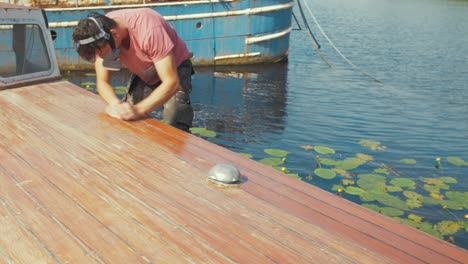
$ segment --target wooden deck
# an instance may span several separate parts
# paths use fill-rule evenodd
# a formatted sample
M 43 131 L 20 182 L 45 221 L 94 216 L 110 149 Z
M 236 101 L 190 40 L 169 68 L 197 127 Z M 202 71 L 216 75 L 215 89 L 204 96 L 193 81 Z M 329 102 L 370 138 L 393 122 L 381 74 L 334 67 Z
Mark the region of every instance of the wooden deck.
M 0 132 L 0 263 L 274 263 L 468 263 L 467 251 L 305 183 L 196 137 L 182 132 L 151 119 L 137 122 L 124 122 L 109 117 L 102 113 L 104 104 L 99 97 L 67 82 L 54 83 L 0 91 L 0 117 L 2 125 Z M 243 175 L 243 183 L 237 188 L 219 188 L 207 183 L 207 171 L 218 163 L 229 163 L 235 165 Z

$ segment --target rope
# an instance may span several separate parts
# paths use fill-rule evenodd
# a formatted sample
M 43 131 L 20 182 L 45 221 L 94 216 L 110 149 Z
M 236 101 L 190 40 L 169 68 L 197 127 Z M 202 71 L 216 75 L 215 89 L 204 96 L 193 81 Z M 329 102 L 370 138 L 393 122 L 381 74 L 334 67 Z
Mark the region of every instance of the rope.
M 357 66 L 350 61 L 333 43 L 324 31 L 315 17 L 306 1 L 304 1 L 304 3 L 312 18 L 320 31 L 326 39 L 339 55 L 349 64 L 354 68 L 370 78 L 376 82 L 380 83 L 384 83 L 383 82 L 373 77 Z M 300 0 L 297 0 L 297 1 L 302 13 L 302 8 L 300 4 Z
M 304 24 L 308 31 L 309 35 L 310 39 L 311 38 L 314 49 L 320 57 L 324 63 L 325 62 L 329 67 L 332 67 L 332 65 L 327 61 L 323 55 L 320 50 L 320 46 L 314 36 L 308 24 L 304 13 L 301 4 L 300 0 L 297 0 L 298 5 L 303 21 Z

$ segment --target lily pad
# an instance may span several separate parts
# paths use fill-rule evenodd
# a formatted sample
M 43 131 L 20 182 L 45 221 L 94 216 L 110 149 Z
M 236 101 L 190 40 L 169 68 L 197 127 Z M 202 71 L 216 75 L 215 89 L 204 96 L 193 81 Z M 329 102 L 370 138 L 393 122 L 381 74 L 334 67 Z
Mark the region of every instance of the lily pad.
M 315 146 L 314 149 L 317 153 L 324 155 L 329 154 L 334 154 L 335 152 L 335 150 L 329 147 L 323 146 Z
M 347 179 L 343 179 L 342 182 L 342 184 L 346 186 L 350 185 L 354 185 L 355 183 L 355 181 Z
M 366 190 L 376 190 L 385 191 L 386 189 L 386 183 L 385 185 L 386 178 L 383 176 L 375 174 L 359 174 L 358 177 L 357 185 L 363 189 Z
M 458 203 L 458 204 L 467 209 L 468 209 L 468 192 L 449 191 L 445 192 L 446 197 L 451 201 Z
M 347 171 L 343 169 L 337 168 L 336 168 L 331 169 L 338 174 L 344 177 L 348 178 L 352 178 L 352 175 Z
M 392 179 L 390 182 L 392 185 L 397 186 L 409 188 L 412 188 L 416 186 L 416 182 L 410 179 L 404 178 L 394 178 L 396 179 Z
M 397 197 L 389 194 L 388 193 L 384 193 L 381 195 L 376 197 L 376 200 L 381 203 L 385 205 L 403 210 L 407 210 L 409 209 L 407 205 L 404 201 Z
M 332 179 L 336 177 L 336 173 L 333 171 L 329 169 L 322 168 L 318 168 L 314 170 L 314 173 L 318 176 L 325 179 Z
M 422 207 L 423 204 L 421 200 L 419 200 L 421 199 L 411 198 L 406 200 L 406 203 L 409 208 L 418 208 Z
M 366 161 L 355 157 L 351 157 L 353 158 L 346 158 L 345 160 L 337 162 L 335 166 L 338 168 L 346 170 L 351 170 L 356 168 L 360 166 L 361 165 L 366 163 Z
M 442 177 L 439 179 L 448 184 L 456 184 L 458 183 L 457 179 L 453 178 L 454 177 L 452 177 L 446 176 Z
M 270 158 L 265 158 L 258 161 L 258 162 L 263 164 L 266 165 L 273 167 L 273 166 L 277 166 L 283 164 L 282 159 L 277 157 L 268 157 Z
M 206 129 L 208 128 L 200 127 L 191 127 L 190 130 L 192 134 L 197 134 L 203 137 L 212 138 L 217 136 L 216 132 Z
M 359 196 L 365 193 L 366 191 L 358 187 L 351 186 L 347 186 L 349 187 L 346 187 L 345 192 L 352 195 L 359 195 Z
M 400 163 L 407 164 L 416 164 L 416 160 L 414 159 L 402 159 L 401 158 Z
M 414 214 L 409 214 L 408 217 L 408 219 L 410 219 L 418 223 L 422 222 L 423 218 Z
M 127 93 L 126 87 L 124 86 L 118 86 L 114 87 L 114 90 L 117 95 L 123 95 Z
M 97 84 L 94 82 L 82 82 L 81 85 L 82 87 L 93 86 Z
M 356 157 L 359 159 L 366 161 L 370 161 L 374 160 L 372 156 L 366 154 L 358 153 L 357 152 Z
M 419 229 L 424 232 L 425 232 L 434 236 L 442 239 L 443 237 L 435 228 L 432 224 L 427 222 L 423 222 L 420 226 Z
M 390 172 L 385 168 L 378 168 L 374 169 L 374 172 L 377 173 L 381 174 L 390 175 Z
M 288 175 L 295 178 L 299 179 L 303 179 L 298 175 L 300 174 L 294 173 L 287 173 L 287 175 Z
M 404 190 L 403 195 L 410 199 L 421 199 L 423 196 L 420 194 L 413 191 L 405 191 Z
M 269 155 L 277 157 L 283 157 L 287 156 L 290 152 L 284 150 L 278 149 L 265 149 L 264 152 Z
M 462 158 L 453 156 L 449 156 L 451 157 L 447 157 L 447 161 L 452 164 L 458 166 L 468 166 L 468 162 L 464 161 Z
M 362 206 L 372 210 L 376 212 L 380 212 L 380 209 L 382 209 L 378 206 L 374 204 L 370 204 L 366 203 L 364 204 L 362 204 Z
M 400 216 L 404 214 L 404 211 L 391 207 L 382 207 L 380 211 L 380 213 L 381 213 L 387 216 L 392 217 Z
M 252 159 L 254 157 L 250 154 L 246 153 L 237 153 L 240 155 L 246 158 Z
M 402 187 L 398 186 L 393 186 L 389 185 L 391 186 L 387 186 L 387 191 L 390 192 L 399 192 L 403 191 Z
M 332 159 L 324 158 L 319 158 L 320 165 L 321 164 L 329 166 L 335 166 L 337 163 L 338 162 Z
M 386 148 L 385 146 L 381 146 L 380 143 L 380 142 L 369 140 L 362 140 L 358 143 L 361 145 L 365 147 L 367 147 L 371 149 L 372 150 L 385 150 Z
M 434 227 L 437 231 L 443 235 L 452 235 L 458 232 L 458 231 L 463 227 L 456 222 L 445 220 L 436 224 Z

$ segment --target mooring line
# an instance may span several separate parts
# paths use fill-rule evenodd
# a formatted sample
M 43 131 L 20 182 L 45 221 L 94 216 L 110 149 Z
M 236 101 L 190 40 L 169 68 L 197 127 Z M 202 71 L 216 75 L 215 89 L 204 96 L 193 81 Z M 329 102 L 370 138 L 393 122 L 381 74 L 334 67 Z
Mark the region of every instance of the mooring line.
M 314 21 L 320 31 L 326 39 L 339 55 L 349 64 L 354 68 L 370 78 L 376 82 L 380 83 L 384 83 L 383 82 L 373 77 L 366 72 L 364 70 L 357 66 L 353 63 L 338 49 L 327 35 L 316 18 L 315 17 L 308 4 L 306 0 L 304 2 L 304 3 L 310 15 Z M 300 0 L 297 0 L 299 8 L 300 8 L 302 14 L 302 8 L 300 4 Z
M 324 62 L 330 67 L 332 67 L 332 65 L 327 61 L 323 55 L 320 50 L 320 46 L 315 38 L 315 37 L 312 32 L 312 31 L 309 26 L 306 18 L 301 5 L 301 1 L 299 0 L 297 0 L 298 5 L 303 21 L 304 24 L 308 31 L 309 35 L 310 39 L 311 38 L 314 49 L 318 55 L 319 55 L 323 62 Z

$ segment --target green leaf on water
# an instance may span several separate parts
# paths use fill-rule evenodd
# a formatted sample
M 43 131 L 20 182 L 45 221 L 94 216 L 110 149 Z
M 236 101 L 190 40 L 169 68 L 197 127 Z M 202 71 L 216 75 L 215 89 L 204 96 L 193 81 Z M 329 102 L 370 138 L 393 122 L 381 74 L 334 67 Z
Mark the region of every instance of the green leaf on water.
M 398 197 L 396 196 L 391 195 L 387 193 L 383 193 L 382 195 L 376 197 L 376 200 L 381 203 L 385 205 L 403 210 L 407 210 L 409 209 L 406 203 Z
M 359 196 L 365 193 L 366 191 L 358 187 L 351 186 L 347 186 L 349 187 L 346 187 L 345 192 L 352 195 L 359 195 Z
M 342 180 L 342 184 L 346 186 L 350 185 L 354 185 L 355 183 L 355 181 L 354 180 L 344 179 Z
M 362 206 L 372 210 L 376 212 L 380 212 L 381 208 L 378 206 L 374 204 L 363 203 L 365 204 L 362 204 Z
M 459 204 L 465 208 L 468 209 L 468 192 L 449 191 L 448 190 L 445 194 L 445 195 L 447 198 L 448 199 L 455 202 Z
M 420 228 L 421 225 L 422 224 L 409 219 L 397 217 L 393 217 L 393 219 L 395 219 L 399 221 L 400 223 L 411 226 L 416 228 Z
M 332 186 L 331 190 L 336 191 L 340 190 L 338 189 L 343 189 L 345 188 L 341 185 L 338 185 L 336 184 Z
M 366 161 L 355 157 L 351 157 L 353 158 L 346 158 L 345 160 L 337 162 L 335 166 L 338 168 L 346 170 L 349 170 L 354 169 L 360 166 L 361 165 L 366 163 Z
M 457 222 L 446 220 L 445 220 L 436 224 L 434 227 L 437 231 L 443 235 L 452 235 L 456 233 L 462 228 Z
M 407 164 L 416 164 L 416 160 L 414 159 L 402 159 L 401 158 L 400 163 Z
M 427 222 L 423 222 L 420 226 L 419 229 L 422 231 L 432 235 L 441 239 L 443 239 L 443 237 L 435 228 L 431 223 Z
M 295 178 L 299 179 L 303 179 L 298 175 L 300 174 L 294 173 L 287 173 L 287 175 L 288 175 Z
M 393 179 L 389 182 L 395 186 L 398 186 L 408 188 L 412 188 L 416 186 L 416 182 L 410 179 L 404 178 L 395 178 Z
M 404 190 L 403 195 L 410 199 L 422 199 L 423 196 L 420 194 L 413 191 L 405 191 Z
M 269 155 L 277 157 L 283 157 L 287 156 L 290 152 L 284 150 L 278 149 L 265 149 L 264 152 Z
M 216 137 L 216 132 L 206 129 L 208 128 L 202 127 L 191 127 L 190 130 L 192 134 L 197 134 L 203 137 L 211 138 Z
M 417 215 L 413 214 L 409 214 L 408 217 L 408 219 L 410 219 L 414 221 L 414 222 L 421 223 L 423 219 L 423 218 Z
M 254 157 L 250 154 L 246 153 L 237 153 L 240 155 L 246 158 L 252 159 Z
M 358 158 L 365 161 L 372 161 L 374 158 L 372 156 L 365 154 L 361 153 L 357 153 L 356 156 Z
M 314 170 L 314 173 L 318 176 L 325 179 L 332 179 L 336 177 L 336 173 L 333 171 L 329 169 L 322 168 L 318 168 Z
M 359 174 L 358 177 L 357 185 L 363 189 L 366 190 L 371 191 L 369 190 L 376 191 L 385 191 L 386 189 L 386 183 L 385 185 L 386 178 L 383 176 L 375 174 Z
M 400 216 L 404 214 L 404 211 L 391 207 L 382 207 L 380 211 L 380 213 L 381 213 L 387 216 L 392 217 Z
M 391 173 L 385 168 L 378 168 L 374 169 L 374 172 L 376 173 L 388 175 Z
M 325 155 L 328 154 L 334 154 L 335 152 L 335 150 L 331 148 L 324 146 L 315 146 L 314 149 L 317 153 Z
M 453 156 L 449 156 L 451 157 L 447 157 L 447 161 L 452 164 L 458 166 L 468 166 L 468 162 L 464 161 L 462 158 Z
M 338 162 L 332 159 L 324 158 L 319 158 L 320 163 L 324 165 L 331 166 L 335 166 Z
M 387 185 L 387 191 L 390 192 L 399 192 L 403 191 L 402 187 L 398 186 L 393 186 L 389 185 L 388 187 Z
M 126 88 L 125 86 L 116 86 L 115 85 L 114 90 L 117 95 L 123 95 L 127 93 Z
M 97 84 L 94 82 L 82 82 L 81 85 L 82 87 L 93 86 Z
M 268 157 L 270 158 L 265 158 L 258 161 L 258 162 L 263 164 L 266 165 L 273 167 L 273 166 L 277 166 L 283 164 L 282 159 L 277 157 Z
M 385 146 L 381 146 L 380 143 L 380 142 L 369 140 L 362 140 L 358 143 L 361 145 L 365 147 L 367 147 L 371 149 L 372 150 L 385 150 L 386 148 Z
M 414 198 L 410 198 L 406 200 L 406 203 L 409 208 L 418 208 L 422 207 L 422 200 Z
M 454 177 L 445 176 L 444 177 L 440 177 L 440 181 L 441 180 L 446 183 L 449 184 L 456 184 L 458 183 L 457 179 L 453 178 Z

